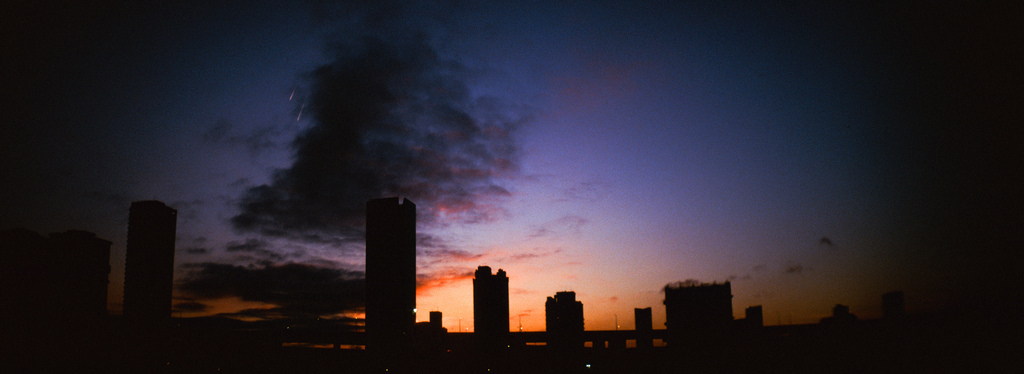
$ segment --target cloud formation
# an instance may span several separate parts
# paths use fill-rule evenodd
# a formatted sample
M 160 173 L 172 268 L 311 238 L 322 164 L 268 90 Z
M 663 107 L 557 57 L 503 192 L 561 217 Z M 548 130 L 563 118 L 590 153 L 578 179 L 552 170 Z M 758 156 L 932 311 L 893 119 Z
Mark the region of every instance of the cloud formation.
M 802 273 L 805 269 L 801 264 L 797 264 L 793 265 L 788 265 L 784 271 L 785 274 L 798 274 Z
M 475 270 L 467 268 L 446 268 L 434 272 L 423 274 L 417 274 L 417 293 L 426 293 L 435 288 L 443 287 L 453 283 L 473 279 Z
M 365 282 L 362 272 L 344 270 L 294 263 L 276 265 L 244 266 L 216 263 L 196 263 L 182 265 L 189 271 L 177 288 L 185 294 L 198 300 L 237 297 L 242 300 L 271 304 L 278 307 L 260 312 L 263 317 L 313 318 L 361 311 L 365 302 Z
M 240 212 L 230 220 L 236 229 L 273 236 L 296 238 L 324 235 L 352 239 L 361 239 L 366 200 L 386 196 L 404 196 L 417 204 L 419 221 L 429 224 L 492 222 L 506 214 L 500 202 L 511 193 L 500 182 L 518 174 L 517 153 L 512 134 L 529 118 L 522 111 L 495 98 L 473 96 L 465 82 L 466 70 L 458 63 L 444 59 L 421 36 L 399 41 L 368 37 L 358 42 L 338 45 L 334 60 L 309 74 L 310 94 L 305 110 L 313 124 L 300 133 L 291 144 L 294 153 L 292 165 L 274 172 L 270 183 L 249 187 L 237 203 Z
M 546 222 L 538 226 L 534 227 L 528 237 L 531 239 L 549 236 L 559 236 L 567 234 L 578 234 L 583 226 L 590 222 L 588 219 L 574 215 L 566 215 L 557 219 Z

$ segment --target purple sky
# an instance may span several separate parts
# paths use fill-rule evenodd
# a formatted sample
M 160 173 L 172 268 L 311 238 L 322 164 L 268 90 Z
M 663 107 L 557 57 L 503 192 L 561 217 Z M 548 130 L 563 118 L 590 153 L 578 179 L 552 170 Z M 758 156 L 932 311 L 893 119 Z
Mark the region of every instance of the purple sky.
M 991 299 L 1015 285 L 1021 221 L 1021 74 L 1016 71 L 1023 42 L 1011 9 L 881 4 L 850 6 L 790 3 L 774 6 L 719 1 L 715 4 L 534 2 L 513 6 L 455 2 L 392 2 L 352 5 L 329 2 L 249 2 L 94 8 L 82 5 L 34 6 L 5 12 L 5 98 L 0 229 L 22 226 L 42 233 L 83 228 L 113 242 L 110 303 L 119 311 L 128 206 L 132 200 L 160 199 L 179 210 L 176 293 L 182 316 L 220 314 L 249 317 L 359 316 L 356 287 L 362 276 L 362 208 L 366 199 L 394 195 L 410 198 L 419 207 L 419 309 L 445 312 L 445 327 L 472 326 L 471 271 L 481 264 L 509 272 L 512 327 L 543 330 L 543 300 L 557 291 L 573 289 L 584 304 L 587 329 L 630 328 L 634 307 L 654 307 L 656 329 L 664 322 L 661 287 L 678 280 L 731 281 L 737 318 L 747 306 L 763 304 L 766 324 L 816 322 L 840 302 L 862 317 L 879 317 L 883 292 L 904 290 L 910 311 L 950 308 L 972 298 Z

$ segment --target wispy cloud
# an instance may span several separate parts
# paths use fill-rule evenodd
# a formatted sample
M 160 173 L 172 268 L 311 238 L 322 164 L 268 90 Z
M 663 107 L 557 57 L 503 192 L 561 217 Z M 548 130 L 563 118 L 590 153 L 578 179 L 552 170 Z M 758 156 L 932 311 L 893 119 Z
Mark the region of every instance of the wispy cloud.
M 230 242 L 225 246 L 225 250 L 230 253 L 244 253 L 247 257 L 251 257 L 255 259 L 266 261 L 282 261 L 286 256 L 271 249 L 270 243 L 264 240 L 255 238 L 251 238 L 244 241 L 234 241 Z
M 543 223 L 538 226 L 534 227 L 528 235 L 529 239 L 545 237 L 556 237 L 568 234 L 579 234 L 582 227 L 590 222 L 588 219 L 574 215 L 568 215 Z
M 203 255 L 211 253 L 210 249 L 203 247 L 190 247 L 190 248 L 183 249 L 186 254 L 195 255 Z
M 537 247 L 529 251 L 516 253 L 503 257 L 497 259 L 497 262 L 506 263 L 511 263 L 524 262 L 542 258 L 546 258 L 562 252 L 562 249 L 546 249 Z
M 474 262 L 484 257 L 484 255 L 461 250 L 447 249 L 438 249 L 434 250 L 426 250 L 422 251 L 427 263 L 432 264 L 442 264 L 469 262 Z
M 805 269 L 803 265 L 799 264 L 794 264 L 796 265 L 787 265 L 784 271 L 782 272 L 785 274 L 801 274 Z M 806 269 L 809 270 L 809 268 Z
M 470 280 L 474 277 L 474 269 L 470 268 L 447 268 L 424 274 L 417 274 L 417 293 L 429 293 L 431 289 L 447 286 L 453 283 Z
M 605 187 L 602 183 L 591 181 L 577 183 L 565 188 L 561 192 L 561 197 L 556 201 L 564 202 L 573 201 L 594 202 L 600 199 L 606 194 Z

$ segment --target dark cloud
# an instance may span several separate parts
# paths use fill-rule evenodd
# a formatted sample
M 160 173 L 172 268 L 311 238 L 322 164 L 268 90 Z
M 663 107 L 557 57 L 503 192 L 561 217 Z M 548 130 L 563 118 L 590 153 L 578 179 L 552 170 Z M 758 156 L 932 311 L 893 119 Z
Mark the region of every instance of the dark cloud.
M 246 301 L 261 302 L 276 305 L 272 313 L 276 316 L 304 318 L 334 315 L 345 312 L 354 312 L 362 309 L 365 301 L 364 278 L 361 272 L 292 263 L 277 265 L 243 266 L 216 263 L 196 263 L 182 265 L 190 271 L 178 285 L 178 289 L 185 294 L 198 299 L 215 299 L 227 297 L 237 297 Z
M 833 246 L 833 243 L 831 239 L 823 236 L 819 241 L 819 244 L 822 245 L 829 246 L 829 247 Z
M 433 235 L 421 233 L 417 233 L 417 248 L 443 249 L 447 249 L 447 244 L 445 240 Z
M 185 301 L 174 304 L 173 309 L 178 311 L 191 312 L 202 312 L 208 309 L 210 307 L 207 305 L 199 302 L 191 301 Z
M 387 196 L 405 196 L 417 204 L 419 221 L 429 224 L 490 222 L 507 215 L 500 203 L 511 194 L 499 183 L 518 174 L 517 153 L 512 134 L 528 118 L 521 110 L 493 98 L 472 96 L 465 82 L 466 70 L 459 64 L 442 58 L 428 44 L 424 37 L 418 36 L 395 41 L 373 37 L 336 46 L 334 61 L 309 73 L 310 95 L 304 111 L 313 124 L 299 134 L 291 144 L 294 152 L 291 166 L 274 172 L 270 183 L 248 188 L 238 202 L 240 212 L 230 220 L 236 229 L 268 235 L 296 238 L 311 234 L 360 239 L 367 199 Z
M 787 266 L 783 273 L 788 274 L 798 274 L 802 273 L 805 269 L 801 264 L 794 264 L 796 265 L 791 265 Z
M 251 238 L 243 242 L 234 241 L 227 244 L 225 249 L 230 252 L 254 252 L 266 248 L 268 244 L 267 242 L 259 239 Z
M 279 252 L 270 249 L 270 243 L 261 239 L 251 238 L 243 242 L 237 241 L 230 242 L 225 246 L 225 250 L 229 252 L 240 252 L 259 259 L 273 261 L 281 261 L 286 257 Z
M 762 271 L 767 269 L 767 266 L 763 264 L 761 264 L 753 267 L 753 270 L 756 271 Z
M 208 248 L 198 247 L 194 247 L 190 248 L 187 248 L 184 250 L 186 254 L 201 255 L 202 255 L 210 253 L 210 251 Z

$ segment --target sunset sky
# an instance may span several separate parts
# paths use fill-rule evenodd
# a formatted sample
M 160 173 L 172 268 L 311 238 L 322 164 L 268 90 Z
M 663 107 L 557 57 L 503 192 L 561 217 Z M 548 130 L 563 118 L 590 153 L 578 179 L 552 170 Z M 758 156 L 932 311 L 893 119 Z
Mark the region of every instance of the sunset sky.
M 544 298 L 571 289 L 583 303 L 586 329 L 633 329 L 633 308 L 653 307 L 655 328 L 664 328 L 663 286 L 676 280 L 731 281 L 736 318 L 750 305 L 763 305 L 765 323 L 814 323 L 840 302 L 863 319 L 881 316 L 881 294 L 902 289 L 912 313 L 995 297 L 1019 284 L 1022 162 L 1022 96 L 1020 9 L 981 9 L 951 5 L 824 5 L 814 2 L 773 5 L 741 2 L 528 2 L 502 6 L 475 2 L 220 2 L 198 2 L 101 8 L 37 5 L 5 12 L 4 131 L 0 152 L 0 229 L 21 227 L 45 233 L 81 228 L 113 242 L 109 300 L 111 312 L 120 313 L 128 207 L 132 201 L 158 199 L 179 210 L 175 301 L 178 317 L 217 315 L 245 318 L 359 317 L 363 265 L 363 217 L 366 199 L 403 196 L 418 206 L 418 309 L 443 311 L 445 328 L 473 331 L 472 273 L 479 264 L 506 270 L 510 279 L 510 329 L 544 330 Z

